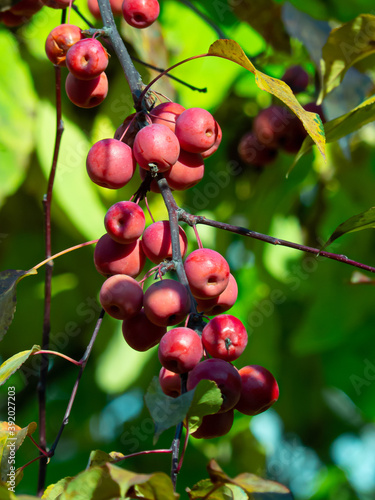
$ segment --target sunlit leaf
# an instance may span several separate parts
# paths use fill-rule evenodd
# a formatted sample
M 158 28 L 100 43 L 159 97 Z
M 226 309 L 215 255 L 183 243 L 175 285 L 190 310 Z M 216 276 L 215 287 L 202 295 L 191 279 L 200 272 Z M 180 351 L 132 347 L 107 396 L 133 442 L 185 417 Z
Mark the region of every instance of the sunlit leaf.
M 0 385 L 3 385 L 8 378 L 24 364 L 31 355 L 35 352 L 40 350 L 40 346 L 35 345 L 29 350 L 21 351 L 5 361 L 1 364 L 0 369 Z
M 8 329 L 13 319 L 16 308 L 16 288 L 18 283 L 26 276 L 37 274 L 35 268 L 28 271 L 14 270 L 8 270 L 0 272 L 0 342 L 8 330 Z
M 252 26 L 256 31 L 262 35 L 265 40 L 277 50 L 280 51 L 290 52 L 290 45 L 289 38 L 285 30 L 283 22 L 281 20 L 281 6 L 270 0 L 241 0 L 243 1 L 234 3 L 233 10 L 238 17 Z
M 328 122 L 324 125 L 326 140 L 327 143 L 332 143 L 358 130 L 365 125 L 374 121 L 375 105 L 375 97 L 371 97 L 349 112 L 335 119 Z M 290 172 L 298 162 L 300 158 L 310 151 L 313 145 L 313 142 L 310 137 L 306 137 L 289 171 Z
M 98 466 L 105 465 L 103 464 L 114 462 L 120 459 L 124 458 L 124 456 L 126 456 L 121 453 L 117 452 L 113 452 L 107 453 L 100 450 L 95 450 L 90 453 L 89 463 L 89 467 Z
M 285 82 L 269 76 L 256 69 L 255 67 L 247 57 L 240 46 L 234 40 L 218 40 L 210 46 L 208 54 L 230 60 L 240 65 L 255 75 L 256 82 L 259 88 L 275 96 L 287 105 L 297 116 L 301 120 L 306 131 L 316 144 L 321 154 L 325 159 L 325 142 L 324 129 L 320 117 L 316 114 L 305 111 L 296 98 L 290 88 Z
M 34 422 L 30 423 L 28 426 L 22 429 L 18 425 L 10 426 L 8 422 L 0 422 L 0 480 L 4 482 L 8 481 L 8 473 L 15 468 L 15 454 L 24 441 L 27 435 L 31 435 L 36 429 L 38 425 Z M 19 482 L 22 477 L 18 472 L 18 477 L 16 482 Z M 12 409 L 10 405 L 9 409 Z
M 375 53 L 375 34 L 374 30 L 375 16 L 370 14 L 362 14 L 351 21 L 339 27 L 332 30 L 322 51 L 322 64 L 323 82 L 321 92 L 319 99 L 320 101 L 330 92 L 341 83 L 347 70 L 354 64 L 362 59 Z
M 247 500 L 248 496 L 240 489 L 241 494 L 233 495 L 231 488 L 232 485 L 224 485 L 220 486 L 214 485 L 209 479 L 205 479 L 200 481 L 191 489 L 187 488 L 187 492 L 191 500 L 207 499 L 208 500 L 230 500 L 234 499 L 239 500 Z
M 324 245 L 323 249 L 330 245 L 334 241 L 338 238 L 345 234 L 366 229 L 375 228 L 375 206 L 366 211 L 352 217 L 347 220 L 343 223 L 338 226 Z

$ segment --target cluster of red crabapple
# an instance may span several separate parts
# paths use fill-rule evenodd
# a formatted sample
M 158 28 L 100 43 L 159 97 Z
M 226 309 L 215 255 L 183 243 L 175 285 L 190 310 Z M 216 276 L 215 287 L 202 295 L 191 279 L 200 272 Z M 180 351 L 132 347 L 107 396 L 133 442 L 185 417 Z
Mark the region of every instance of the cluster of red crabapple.
M 252 125 L 252 130 L 243 135 L 238 145 L 238 152 L 241 159 L 247 164 L 259 167 L 267 165 L 275 161 L 280 149 L 288 153 L 294 154 L 298 152 L 307 134 L 300 120 L 285 107 L 278 105 L 273 105 L 262 110 L 255 118 Z M 282 80 L 289 85 L 294 94 L 304 91 L 308 87 L 309 79 L 308 73 L 299 65 L 288 68 L 282 78 Z M 321 106 L 316 105 L 313 101 L 303 106 L 306 111 L 317 113 L 324 123 L 325 120 Z
M 225 313 L 234 305 L 238 294 L 238 287 L 227 262 L 219 253 L 211 249 L 197 248 L 186 257 L 184 266 L 189 288 L 177 281 L 163 277 L 173 256 L 169 221 L 154 222 L 145 229 L 145 216 L 138 203 L 121 200 L 108 209 L 104 222 L 106 232 L 97 242 L 94 254 L 95 267 L 106 279 L 101 288 L 99 298 L 103 309 L 111 316 L 122 321 L 122 329 L 125 341 L 135 350 L 144 351 L 158 345 L 158 355 L 162 366 L 159 376 L 161 390 L 170 397 L 178 397 L 182 392 L 194 389 L 201 379 L 213 380 L 221 391 L 223 402 L 218 413 L 204 417 L 201 426 L 192 434 L 199 438 L 212 438 L 226 434 L 232 426 L 235 409 L 247 415 L 254 415 L 266 410 L 278 399 L 279 391 L 276 380 L 266 368 L 256 365 L 246 366 L 238 370 L 231 364 L 244 352 L 248 339 L 244 325 L 235 317 Z M 172 190 L 184 190 L 193 186 L 202 179 L 204 172 L 204 159 L 212 155 L 218 148 L 222 137 L 220 126 L 209 112 L 201 108 L 185 108 L 177 103 L 164 102 L 148 111 L 136 113 L 127 117 L 117 130 L 114 137 L 98 141 L 91 147 L 86 160 L 87 173 L 96 185 L 111 189 L 123 188 L 132 178 L 138 163 L 142 179 L 150 172 L 152 177 L 161 172 Z M 103 75 L 108 61 L 108 54 L 95 38 L 84 39 L 79 28 L 69 24 L 56 27 L 47 38 L 46 47 L 47 55 L 54 64 L 68 66 L 69 72 L 66 87 L 68 95 L 73 102 L 70 82 L 76 81 L 79 88 Z M 179 244 L 182 257 L 187 253 L 187 236 L 179 226 Z M 156 265 L 139 283 L 135 278 L 142 272 L 147 259 Z M 156 271 L 160 278 L 143 291 L 144 281 Z M 199 317 L 199 326 L 193 329 L 189 327 L 191 314 Z M 156 177 L 149 186 L 152 191 L 159 192 Z M 90 107 L 81 100 L 78 105 L 82 107 Z M 209 316 L 214 317 L 207 322 L 202 321 Z

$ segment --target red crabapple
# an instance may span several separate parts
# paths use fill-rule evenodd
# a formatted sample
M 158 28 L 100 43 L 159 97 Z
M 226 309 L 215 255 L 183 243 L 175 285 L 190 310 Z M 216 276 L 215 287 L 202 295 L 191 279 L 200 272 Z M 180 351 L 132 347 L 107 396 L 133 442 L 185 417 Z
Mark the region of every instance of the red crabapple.
M 124 319 L 134 315 L 141 310 L 143 302 L 143 290 L 137 281 L 132 277 L 122 274 L 110 276 L 104 283 L 101 288 L 99 298 L 101 304 L 104 310 L 111 316 L 117 319 Z
M 248 164 L 253 165 L 258 167 L 269 164 L 275 161 L 278 153 L 277 149 L 272 148 L 268 147 L 261 143 L 253 132 L 247 132 L 241 139 L 238 146 L 238 152 L 241 160 Z
M 260 143 L 263 144 L 269 148 L 273 148 L 277 149 L 280 145 L 286 133 L 291 120 L 291 114 L 286 108 L 277 105 L 273 105 L 260 111 L 258 115 L 254 120 L 253 125 L 253 130 Z
M 145 226 L 145 216 L 143 211 L 139 205 L 130 201 L 120 201 L 111 206 L 108 210 L 105 216 L 104 222 L 106 230 L 110 237 L 119 243 L 126 244 L 136 241 L 143 233 Z
M 115 139 L 104 139 L 95 143 L 91 148 L 88 154 L 86 162 L 87 171 L 89 176 L 92 181 L 100 186 L 112 189 L 118 189 L 126 185 L 131 179 L 134 174 L 136 166 L 131 148 L 126 144 Z
M 200 336 L 193 329 L 182 327 L 178 327 L 168 331 L 162 338 L 160 341 L 158 352 L 159 359 L 162 365 L 167 369 L 175 373 L 186 373 L 193 369 L 199 362 L 203 355 L 203 348 Z
M 218 127 L 216 122 L 212 115 L 206 110 L 202 108 L 189 108 L 177 117 L 175 133 L 180 143 L 182 149 L 194 153 L 201 153 L 211 148 L 214 144 L 216 140 L 218 132 Z
M 48 7 L 56 9 L 63 9 L 68 8 L 70 4 L 70 0 L 42 0 L 42 3 Z M 74 3 L 74 0 L 71 1 Z
M 195 432 L 190 435 L 194 437 L 200 439 L 210 439 L 223 436 L 229 432 L 233 424 L 234 418 L 234 410 L 232 409 L 226 412 L 207 415 L 204 416 L 201 424 Z
M 201 299 L 196 299 L 197 303 L 197 308 L 198 312 L 204 312 L 207 316 L 212 316 L 223 313 L 229 310 L 235 303 L 237 299 L 238 295 L 238 287 L 234 276 L 230 273 L 228 284 L 224 291 L 216 298 L 203 300 Z
M 241 389 L 241 378 L 237 369 L 232 365 L 230 363 L 220 359 L 211 358 L 203 361 L 195 366 L 188 376 L 187 383 L 187 390 L 191 390 L 196 387 L 200 380 L 206 379 L 214 381 L 218 386 L 221 391 L 223 399 L 223 403 L 220 409 L 220 413 L 225 412 L 233 408 L 237 403 L 240 397 Z
M 122 244 L 115 242 L 108 234 L 104 234 L 99 240 L 96 245 L 94 253 L 94 263 L 97 270 L 101 274 L 105 276 L 117 274 L 125 274 L 132 277 L 138 276 L 142 270 L 145 264 L 146 258 L 144 254 L 139 240 L 133 243 L 127 244 Z
M 240 412 L 247 415 L 255 415 L 264 412 L 278 400 L 279 394 L 279 388 L 277 382 L 271 373 L 264 367 L 257 365 L 249 365 L 240 369 L 239 372 L 242 382 L 242 386 L 241 395 L 239 400 L 235 407 Z
M 91 38 L 86 38 L 75 43 L 68 51 L 66 55 L 66 65 L 71 74 L 73 74 L 77 79 L 84 80 L 91 80 L 98 77 L 108 67 L 108 54 L 101 43 L 97 39 Z
M 178 397 L 181 393 L 181 379 L 179 374 L 170 371 L 163 367 L 159 371 L 159 382 L 162 390 L 166 395 L 174 398 Z
M 10 10 L 9 8 L 10 12 L 18 16 L 31 16 L 38 11 L 43 7 L 43 3 L 39 0 L 22 0 L 11 6 Z
M 244 326 L 240 320 L 234 316 L 226 314 L 222 314 L 217 316 L 209 321 L 202 331 L 202 343 L 208 354 L 215 358 L 219 358 L 228 361 L 233 361 L 241 355 L 246 347 L 248 340 L 247 332 Z
M 184 266 L 188 281 L 193 295 L 198 298 L 203 299 L 214 298 L 221 294 L 228 284 L 230 271 L 227 261 L 217 252 L 211 249 L 202 248 L 191 252 L 186 258 Z
M 149 26 L 158 18 L 159 14 L 160 8 L 158 0 L 124 0 L 122 6 L 122 10 L 123 16 L 126 22 L 131 26 L 136 28 L 141 29 L 145 28 Z
M 169 279 L 164 279 L 154 283 L 146 290 L 143 301 L 145 313 L 149 320 L 157 325 L 164 326 L 171 326 L 179 323 L 186 318 L 190 310 L 190 299 L 187 289 L 180 282 Z
M 176 121 L 177 117 L 186 109 L 181 105 L 174 102 L 165 102 L 160 104 L 154 108 L 149 113 L 153 123 L 158 124 L 162 124 L 168 127 L 173 132 L 175 132 Z
M 123 335 L 125 340 L 130 347 L 137 351 L 146 351 L 158 344 L 160 340 L 166 332 L 166 327 L 157 326 L 149 321 L 145 314 L 143 308 L 140 312 L 133 316 L 124 320 L 122 326 Z
M 54 28 L 47 37 L 45 45 L 45 49 L 47 56 L 52 63 L 59 66 L 66 66 L 66 52 L 76 43 L 82 39 L 82 34 L 81 29 L 77 26 L 69 24 L 63 24 Z
M 207 158 L 211 156 L 216 152 L 220 145 L 222 138 L 222 131 L 220 126 L 217 121 L 216 123 L 217 127 L 217 134 L 216 139 L 213 145 L 207 150 L 201 153 L 203 159 Z
M 158 124 L 152 124 L 141 129 L 136 135 L 133 146 L 134 155 L 138 164 L 146 170 L 150 170 L 149 164 L 156 164 L 160 172 L 167 171 L 178 159 L 180 152 L 180 146 L 176 136 L 169 128 L 164 125 Z
M 33 15 L 23 16 L 25 15 L 20 15 L 14 14 L 10 9 L 0 13 L 0 22 L 6 26 L 9 27 L 16 27 L 21 25 L 27 22 L 32 16 Z
M 299 65 L 295 65 L 288 68 L 285 72 L 281 79 L 288 85 L 295 94 L 302 92 L 306 89 L 309 83 L 309 76 L 307 72 Z
M 176 190 L 180 191 L 188 189 L 195 185 L 203 178 L 204 172 L 204 162 L 201 154 L 195 153 L 191 153 L 181 150 L 177 161 L 164 175 L 170 188 Z
M 142 247 L 146 255 L 153 263 L 158 264 L 164 260 L 172 258 L 172 248 L 170 228 L 169 221 L 158 221 L 148 226 L 144 232 L 142 239 Z M 179 242 L 182 256 L 185 255 L 187 247 L 187 238 L 184 230 L 179 226 Z
M 102 72 L 97 78 L 87 81 L 82 80 L 75 78 L 70 72 L 67 77 L 65 84 L 66 93 L 71 102 L 77 106 L 83 108 L 91 108 L 97 106 L 104 100 L 108 93 L 108 81 L 105 72 Z

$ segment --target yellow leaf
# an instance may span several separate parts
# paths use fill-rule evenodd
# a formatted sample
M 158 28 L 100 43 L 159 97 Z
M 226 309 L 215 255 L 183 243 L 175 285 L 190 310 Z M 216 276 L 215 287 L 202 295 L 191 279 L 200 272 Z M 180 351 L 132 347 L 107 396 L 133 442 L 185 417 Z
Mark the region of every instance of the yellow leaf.
M 317 114 L 305 111 L 296 98 L 290 88 L 285 82 L 269 76 L 256 69 L 238 44 L 232 40 L 217 40 L 210 46 L 208 54 L 230 60 L 240 65 L 255 75 L 256 83 L 260 89 L 265 91 L 273 95 L 279 99 L 290 108 L 302 122 L 304 127 L 309 135 L 316 144 L 324 159 L 325 159 L 325 141 L 324 128 L 320 118 Z

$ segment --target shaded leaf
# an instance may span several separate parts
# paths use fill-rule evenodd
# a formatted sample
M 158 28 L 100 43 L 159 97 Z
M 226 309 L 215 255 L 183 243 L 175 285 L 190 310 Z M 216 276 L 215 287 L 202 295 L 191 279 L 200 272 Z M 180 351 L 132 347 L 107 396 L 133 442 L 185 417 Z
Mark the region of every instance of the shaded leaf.
M 103 464 L 114 462 L 125 457 L 126 456 L 121 453 L 117 452 L 110 452 L 109 454 L 103 451 L 99 450 L 95 450 L 90 453 L 89 463 L 88 467 L 98 466 L 105 465 Z
M 14 456 L 24 441 L 27 435 L 31 435 L 36 429 L 38 425 L 34 422 L 30 423 L 27 427 L 21 428 L 15 424 L 15 430 L 10 427 L 9 426 L 8 422 L 0 422 L 0 480 L 4 482 L 8 481 L 8 473 L 15 467 Z M 22 475 L 18 472 L 18 478 L 16 478 L 16 484 L 22 479 Z
M 187 488 L 186 490 L 191 500 L 207 499 L 214 500 L 227 500 L 237 498 L 242 499 L 237 495 L 232 495 L 230 488 L 231 485 L 223 485 L 219 486 L 215 485 L 208 479 L 200 480 L 192 489 Z M 241 490 L 243 495 L 247 500 L 248 496 Z
M 40 346 L 35 345 L 29 350 L 21 351 L 2 363 L 0 367 L 0 385 L 3 385 L 8 378 L 23 365 L 32 354 L 37 351 L 40 350 Z
M 240 46 L 233 40 L 218 40 L 210 46 L 208 54 L 230 60 L 240 65 L 255 75 L 256 83 L 261 90 L 264 90 L 278 98 L 292 110 L 302 122 L 304 127 L 317 146 L 324 159 L 325 157 L 325 141 L 324 128 L 320 118 L 317 114 L 305 111 L 296 98 L 290 88 L 285 82 L 269 76 L 256 69 L 247 57 Z
M 271 500 L 281 499 L 286 500 L 294 500 L 288 488 L 274 481 L 266 480 L 253 474 L 247 473 L 243 473 L 232 479 L 222 470 L 215 460 L 211 460 L 208 465 L 207 468 L 212 483 L 217 485 L 222 484 L 231 484 L 242 488 L 252 499 L 252 494 L 256 494 L 255 498 Z
M 220 390 L 215 382 L 208 380 L 201 380 L 196 387 L 194 391 L 194 397 L 188 412 L 187 416 L 189 424 L 189 432 L 192 433 L 199 427 L 202 422 L 202 418 L 206 415 L 217 413 L 222 405 L 223 399 Z
M 328 246 L 334 241 L 338 238 L 345 234 L 366 229 L 375 228 L 375 207 L 373 207 L 368 210 L 352 217 L 347 220 L 343 223 L 338 226 L 323 247 L 322 250 Z
M 361 14 L 361 15 L 339 27 L 332 30 L 322 51 L 322 67 L 323 81 L 319 101 L 321 102 L 327 94 L 340 84 L 344 77 L 346 72 L 352 65 L 366 57 L 375 53 L 375 34 L 374 30 L 375 20 L 375 16 L 368 14 Z
M 262 35 L 265 40 L 277 50 L 280 51 L 290 52 L 290 43 L 289 38 L 285 30 L 284 25 L 281 19 L 281 6 L 275 3 L 271 0 L 244 0 L 234 4 L 233 9 L 236 15 L 255 29 L 258 33 Z
M 155 424 L 155 429 L 154 444 L 162 432 L 177 425 L 185 419 L 188 414 L 193 429 L 196 430 L 200 424 L 203 416 L 217 412 L 222 403 L 221 393 L 214 382 L 206 380 L 202 380 L 194 389 L 176 398 L 165 395 L 161 389 L 158 378 L 154 377 L 149 387 L 145 396 L 145 401 Z M 189 426 L 189 431 L 192 432 Z
M 368 99 L 348 113 L 345 114 L 328 122 L 324 125 L 326 140 L 327 143 L 332 143 L 352 133 L 357 131 L 362 127 L 367 124 L 374 121 L 375 105 L 375 97 L 373 97 Z M 292 170 L 302 156 L 309 152 L 313 146 L 313 142 L 310 137 L 306 137 L 288 173 Z
M 143 482 L 137 482 L 136 486 L 127 491 L 127 495 L 131 498 L 137 498 L 151 500 L 174 500 L 180 497 L 178 494 L 174 492 L 173 484 L 169 476 L 164 473 L 159 472 L 148 476 L 150 478 Z M 136 476 L 133 480 L 137 481 Z
M 7 270 L 0 272 L 0 342 L 8 330 L 8 329 L 13 319 L 16 308 L 16 287 L 20 280 L 27 276 L 37 274 L 35 268 L 28 271 L 14 270 Z

